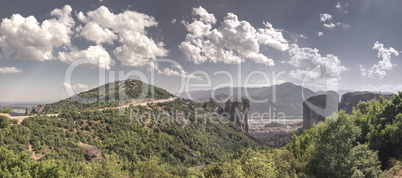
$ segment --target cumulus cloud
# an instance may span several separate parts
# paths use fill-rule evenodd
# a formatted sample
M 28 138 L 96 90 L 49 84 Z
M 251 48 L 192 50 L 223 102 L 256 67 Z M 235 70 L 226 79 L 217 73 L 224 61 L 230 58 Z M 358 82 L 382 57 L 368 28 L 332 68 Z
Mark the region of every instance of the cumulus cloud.
M 71 29 L 75 23 L 71 15 L 72 8 L 67 4 L 63 9 L 55 9 L 49 14 L 54 18 L 43 21 L 41 25 L 34 16 L 24 17 L 19 14 L 13 14 L 10 19 L 4 18 L 0 26 L 0 47 L 5 55 L 3 56 L 9 58 L 13 56 L 20 59 L 29 60 L 35 60 L 40 61 L 49 60 L 54 58 L 53 53 L 54 48 L 70 45 L 70 37 L 72 33 Z
M 81 29 L 80 36 L 84 37 L 86 40 L 94 42 L 97 44 L 108 43 L 108 44 L 112 44 L 114 40 L 118 39 L 117 38 L 117 35 L 107 28 L 104 28 L 97 24 L 92 22 L 89 22 Z
M 343 7 L 339 1 L 335 7 L 336 9 L 345 13 L 349 13 L 348 12 L 345 8 L 349 6 L 349 3 L 344 4 L 344 5 Z
M 323 32 L 319 31 L 317 34 L 317 36 L 323 36 Z
M 179 50 L 184 53 L 188 60 L 192 61 L 196 64 L 200 64 L 209 61 L 215 63 L 219 62 L 230 63 L 239 63 L 243 62 L 247 59 L 254 62 L 272 66 L 274 65 L 274 61 L 260 52 L 260 45 L 265 45 L 281 51 L 287 50 L 289 48 L 288 43 L 284 38 L 281 31 L 274 28 L 270 23 L 264 22 L 265 28 L 255 29 L 248 21 L 239 21 L 237 16 L 232 13 L 228 13 L 217 28 L 213 28 L 217 21 L 214 15 L 209 13 L 203 7 L 193 8 L 194 19 L 192 23 L 183 22 L 187 29 L 188 33 L 185 40 L 179 46 Z
M 172 19 L 171 22 L 173 24 L 174 24 L 178 21 L 176 19 Z
M 332 54 L 328 54 L 325 56 L 321 56 L 318 49 L 306 48 L 300 48 L 298 45 L 294 44 L 289 48 L 289 54 L 292 58 L 287 62 L 297 69 L 290 71 L 289 75 L 294 78 L 298 79 L 305 82 L 310 80 L 310 84 L 321 83 L 331 83 L 332 87 L 337 87 L 340 74 L 344 72 L 350 70 L 344 66 L 340 65 L 340 61 L 337 56 Z
M 379 58 L 383 59 L 376 64 L 375 64 L 369 69 L 367 73 L 368 74 L 367 76 L 374 79 L 383 79 L 387 74 L 387 72 L 385 72 L 393 69 L 394 65 L 391 60 L 391 58 L 394 54 L 394 56 L 399 56 L 399 52 L 394 49 L 393 47 L 387 48 L 385 48 L 383 44 L 377 41 L 374 45 L 373 48 L 373 50 L 378 50 L 378 58 Z
M 64 88 L 69 89 L 67 88 L 71 88 L 75 93 L 78 93 L 86 91 L 90 88 L 85 84 L 78 83 L 74 85 L 71 85 L 67 83 L 63 83 Z
M 339 1 L 335 7 L 337 9 L 342 9 L 342 7 Z
M 3 74 L 8 74 L 19 73 L 23 71 L 20 69 L 18 69 L 14 67 L 1 67 L 0 69 L 0 73 Z
M 382 69 L 377 65 L 373 65 L 368 71 L 368 77 L 372 78 L 373 79 L 383 79 L 387 74 L 387 72 L 383 69 Z
M 332 28 L 336 27 L 336 25 L 332 23 L 327 24 L 325 23 L 322 25 L 327 28 Z
M 367 72 L 365 68 L 361 65 L 360 64 L 360 68 L 361 76 L 366 76 L 367 74 Z
M 79 12 L 75 14 L 78 20 L 84 23 L 77 27 L 74 20 L 71 15 L 72 8 L 67 5 L 62 9 L 55 9 L 49 14 L 53 17 L 42 22 L 38 22 L 34 16 L 24 17 L 18 14 L 14 14 L 10 19 L 4 18 L 0 26 L 0 49 L 2 52 L 1 58 L 12 58 L 41 61 L 55 59 L 59 60 L 66 63 L 71 63 L 79 59 L 87 59 L 97 61 L 101 58 L 106 59 L 99 62 L 108 70 L 111 59 L 110 54 L 113 53 L 116 59 L 121 61 L 121 65 L 134 66 L 141 66 L 153 59 L 167 55 L 169 51 L 164 48 L 164 43 L 153 40 L 147 33 L 147 28 L 154 27 L 158 24 L 153 17 L 145 14 L 127 10 L 120 13 L 112 13 L 107 7 L 102 6 L 95 10 L 86 12 Z M 95 43 L 85 47 L 78 48 L 71 43 L 71 39 L 81 37 L 87 41 Z M 102 46 L 107 44 L 112 46 L 112 50 L 108 51 Z M 206 14 L 203 18 L 207 20 L 209 18 Z
M 166 56 L 168 52 L 164 47 L 164 44 L 160 42 L 155 42 L 154 40 L 147 36 L 146 28 L 157 26 L 157 23 L 153 17 L 145 14 L 127 10 L 118 14 L 111 13 L 108 8 L 104 6 L 102 6 L 93 11 L 89 11 L 86 16 L 81 11 L 77 15 L 79 20 L 87 24 L 85 25 L 94 24 L 97 25 L 92 25 L 88 28 L 102 29 L 95 35 L 89 32 L 85 33 L 81 32 L 81 36 L 85 38 L 98 43 L 109 42 L 113 41 L 118 35 L 118 41 L 120 44 L 113 52 L 117 59 L 121 61 L 123 65 L 132 66 L 137 66 L 144 65 L 152 59 L 156 59 L 158 57 Z M 99 40 L 96 41 L 97 36 Z M 82 29 L 85 30 L 86 26 Z M 87 31 L 93 31 L 92 29 Z
M 149 68 L 148 66 L 148 71 L 151 71 L 153 68 L 153 70 L 158 72 L 158 74 L 169 76 L 173 76 L 187 78 L 201 80 L 203 79 L 199 76 L 196 76 L 192 74 L 188 74 L 181 66 L 177 66 L 173 65 L 177 70 L 173 70 L 173 69 L 167 67 L 162 70 L 159 68 L 159 64 L 155 63 L 150 63 Z
M 73 63 L 73 62 L 78 60 L 83 59 L 91 61 L 100 67 L 109 70 L 110 68 L 109 63 L 110 65 L 111 59 L 111 58 L 109 54 L 103 47 L 98 45 L 99 46 L 90 46 L 88 49 L 84 50 L 80 50 L 76 48 L 73 49 L 69 52 L 59 52 L 59 56 L 58 58 L 62 61 L 66 63 Z
M 330 29 L 334 28 L 338 26 L 339 27 L 346 28 L 350 28 L 350 25 L 347 23 L 337 22 L 335 23 L 331 22 L 333 18 L 333 16 L 329 14 L 325 13 L 321 13 L 320 16 L 320 21 L 323 22 L 323 27 L 330 28 Z
M 347 24 L 339 22 L 338 22 L 337 21 L 336 26 L 339 26 L 343 28 L 350 28 L 350 24 L 346 23 Z
M 378 50 L 378 58 L 379 58 L 383 59 L 378 63 L 380 68 L 387 70 L 391 70 L 393 66 L 392 62 L 391 64 L 391 59 L 392 55 L 399 56 L 399 52 L 397 51 L 392 47 L 388 48 L 384 48 L 384 46 L 381 42 L 380 44 L 378 41 L 374 44 L 373 48 L 374 50 Z
M 320 21 L 323 22 L 330 21 L 332 19 L 332 15 L 325 13 L 321 13 L 320 16 Z

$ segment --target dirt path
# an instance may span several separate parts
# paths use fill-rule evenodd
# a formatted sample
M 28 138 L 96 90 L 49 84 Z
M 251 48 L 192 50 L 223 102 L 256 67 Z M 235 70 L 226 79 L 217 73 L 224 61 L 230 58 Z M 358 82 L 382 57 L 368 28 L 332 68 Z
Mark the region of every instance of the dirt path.
M 131 102 L 126 104 L 122 106 L 107 108 L 109 107 L 105 108 L 99 109 L 101 111 L 109 109 L 116 109 L 129 107 L 131 105 L 136 106 L 138 105 L 145 106 L 150 103 L 161 103 L 166 102 L 173 101 L 177 98 L 176 97 L 172 97 L 168 99 L 154 100 L 145 101 L 135 102 Z
M 108 108 L 108 107 L 100 109 L 98 110 L 101 111 L 109 109 L 116 109 L 128 107 L 131 105 L 135 105 L 133 106 L 140 105 L 145 106 L 150 103 L 161 103 L 166 102 L 173 101 L 177 98 L 175 97 L 170 97 L 172 98 L 157 100 L 149 100 L 149 99 L 145 101 L 135 102 L 131 102 L 126 104 L 122 106 Z M 9 118 L 10 119 L 14 119 L 18 120 L 18 124 L 20 124 L 23 120 L 27 118 L 36 116 L 37 115 L 29 116 L 10 116 L 9 114 L 1 113 L 0 112 L 0 116 L 5 116 Z M 53 117 L 57 117 L 60 115 L 58 114 L 46 114 L 46 116 Z
M 0 116 L 11 117 L 9 114 L 4 113 L 0 113 Z

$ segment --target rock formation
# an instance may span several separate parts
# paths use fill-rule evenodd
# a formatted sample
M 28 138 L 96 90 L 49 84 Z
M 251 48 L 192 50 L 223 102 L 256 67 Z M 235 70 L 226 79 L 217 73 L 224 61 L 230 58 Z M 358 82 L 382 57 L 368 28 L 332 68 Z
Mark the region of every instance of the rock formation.
M 28 107 L 26 107 L 26 109 L 25 116 L 29 116 L 31 112 L 30 111 Z
M 102 151 L 98 148 L 94 146 L 82 143 L 83 142 L 79 142 L 78 145 L 79 146 L 83 148 L 84 148 L 85 152 L 85 158 L 89 161 L 93 161 L 97 162 L 101 160 L 105 160 L 104 156 L 102 155 Z
M 236 98 L 229 100 L 225 103 L 225 108 L 222 110 L 221 115 L 222 113 L 226 113 L 230 116 L 230 120 L 234 122 L 238 125 L 247 133 L 248 133 L 248 115 L 250 111 L 250 107 L 249 100 L 247 99 L 239 99 Z
M 338 111 L 339 97 L 337 93 L 333 91 L 328 91 L 327 94 L 320 95 L 311 97 L 309 98 L 303 102 L 303 129 L 309 129 L 315 124 L 320 121 L 324 121 L 326 117 L 327 117 Z
M 220 115 L 224 117 L 229 117 L 229 120 L 235 123 L 239 126 L 241 127 L 241 129 L 248 133 L 248 119 L 250 111 L 250 104 L 248 99 L 234 98 L 233 98 L 223 103 L 222 101 L 215 99 L 210 99 L 207 101 L 202 103 L 202 107 L 209 110 L 211 113 L 211 111 L 216 112 Z
M 202 105 L 203 108 L 210 109 L 218 110 L 222 108 L 223 105 L 222 102 L 216 99 L 210 99 Z
M 380 94 L 373 93 L 365 91 L 361 91 L 357 92 L 349 92 L 343 95 L 341 101 L 339 105 L 339 110 L 343 110 L 348 114 L 352 114 L 353 108 L 356 108 L 360 102 L 365 102 L 373 100 L 375 98 L 378 100 L 380 96 Z M 391 94 L 386 94 L 388 95 L 383 95 L 386 100 L 390 100 L 392 96 Z
M 32 109 L 31 113 L 36 114 L 41 113 L 45 107 L 45 105 L 36 105 L 38 106 L 34 106 Z
M 312 127 L 316 123 L 320 121 L 324 121 L 326 117 L 330 116 L 334 112 L 336 112 L 340 110 L 344 110 L 347 114 L 352 114 L 353 108 L 356 108 L 360 102 L 365 102 L 370 101 L 376 98 L 378 101 L 380 94 L 364 91 L 353 92 L 349 92 L 343 95 L 340 103 L 338 105 L 338 93 L 330 91 L 325 94 L 311 97 L 306 100 L 303 104 L 303 129 L 308 129 Z M 386 100 L 390 100 L 392 96 L 391 94 L 386 94 L 388 95 L 383 95 Z

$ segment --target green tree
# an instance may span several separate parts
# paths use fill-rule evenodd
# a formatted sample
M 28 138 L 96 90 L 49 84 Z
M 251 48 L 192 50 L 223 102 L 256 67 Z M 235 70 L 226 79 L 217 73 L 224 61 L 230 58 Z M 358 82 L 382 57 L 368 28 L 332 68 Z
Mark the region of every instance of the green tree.
M 7 117 L 1 116 L 0 117 L 0 129 L 8 128 L 10 125 L 10 121 Z
M 0 112 L 3 113 L 12 113 L 13 111 L 14 110 L 9 107 L 3 107 L 2 111 L 1 109 Z

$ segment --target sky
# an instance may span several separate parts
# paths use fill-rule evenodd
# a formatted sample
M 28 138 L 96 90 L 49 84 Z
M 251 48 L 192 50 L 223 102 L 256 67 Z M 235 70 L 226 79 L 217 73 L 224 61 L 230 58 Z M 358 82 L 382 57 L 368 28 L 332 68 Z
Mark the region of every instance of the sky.
M 3 2 L 0 11 L 0 102 L 51 102 L 66 98 L 71 95 L 106 83 L 129 78 L 136 78 L 163 88 L 172 93 L 190 90 L 211 89 L 221 87 L 260 87 L 289 82 L 305 86 L 314 90 L 360 90 L 394 92 L 402 90 L 401 72 L 402 63 L 400 54 L 402 50 L 401 33 L 402 1 L 396 0 L 376 1 L 372 0 L 334 1 L 310 0 L 264 0 L 248 1 L 236 0 L 194 1 L 178 0 L 150 1 L 120 0 L 87 0 L 83 1 L 51 0 L 34 1 L 30 0 L 16 0 L 11 2 Z

